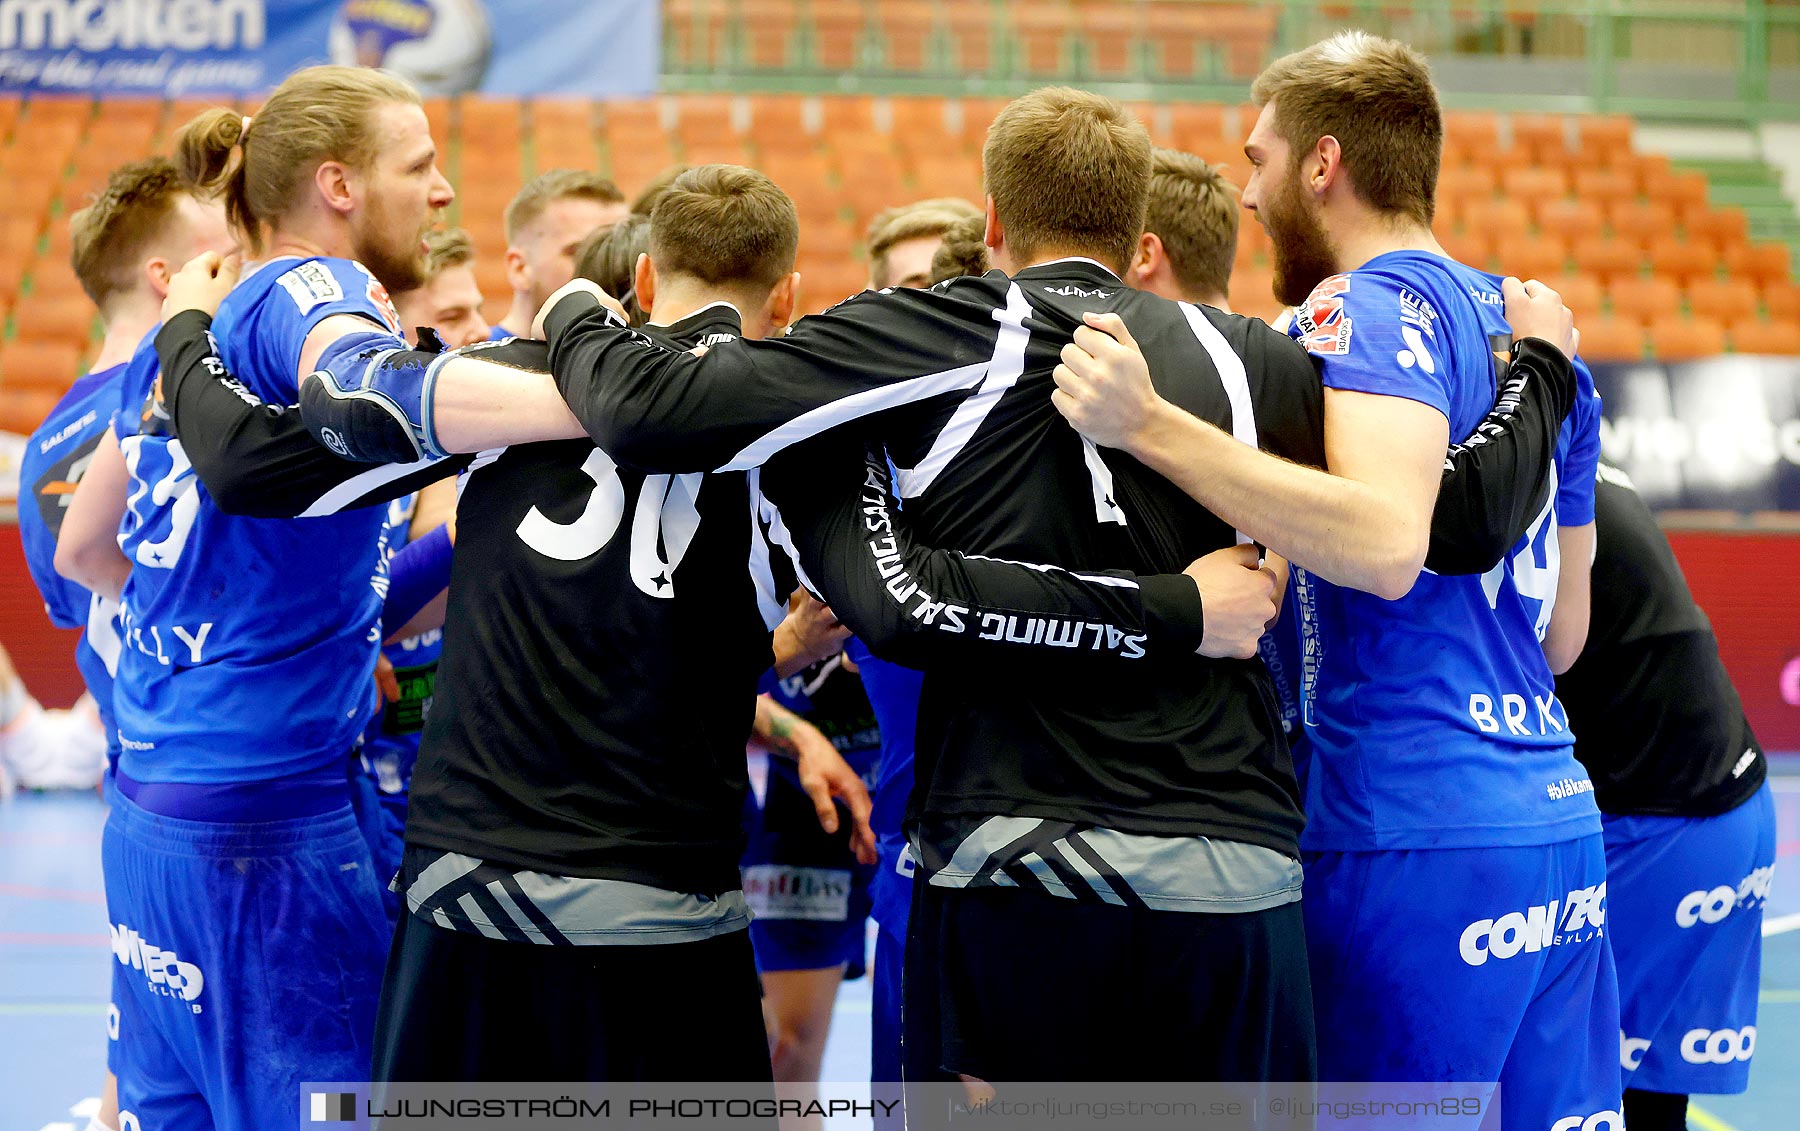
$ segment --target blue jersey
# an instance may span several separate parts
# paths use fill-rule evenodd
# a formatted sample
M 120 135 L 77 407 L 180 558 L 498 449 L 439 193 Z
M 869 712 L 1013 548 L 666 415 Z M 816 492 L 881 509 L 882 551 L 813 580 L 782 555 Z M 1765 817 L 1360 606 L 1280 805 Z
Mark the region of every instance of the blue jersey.
M 1508 558 L 1485 575 L 1444 577 L 1424 572 L 1408 596 L 1393 602 L 1294 569 L 1291 608 L 1301 640 L 1301 715 L 1311 747 L 1303 848 L 1336 851 L 1550 844 L 1599 831 L 1589 778 L 1573 757 L 1571 732 L 1540 645 L 1553 609 L 1560 566 L 1556 527 L 1592 522 L 1599 402 L 1584 366 L 1579 393 L 1555 453 L 1558 488 Z M 1318 359 L 1326 388 L 1402 397 L 1430 405 L 1446 415 L 1452 439 L 1464 438 L 1488 412 L 1496 394 L 1494 340 L 1509 337 L 1498 278 L 1426 252 L 1394 252 L 1320 284 L 1302 307 L 1290 332 Z
M 379 541 L 385 512 L 380 508 L 294 520 L 250 519 L 222 514 L 197 478 L 162 415 L 147 400 L 158 364 L 148 342 L 131 361 L 116 427 L 131 479 L 119 543 L 133 566 L 122 600 L 124 639 L 115 694 L 124 773 L 142 782 L 252 782 L 342 770 L 367 715 L 387 568 Z M 212 326 L 222 360 L 249 391 L 269 403 L 294 404 L 300 355 L 307 333 L 325 317 L 350 313 L 402 344 L 387 293 L 362 266 L 339 258 L 280 258 L 258 266 L 227 296 Z
M 74 491 L 110 423 L 126 367 L 122 364 L 86 374 L 61 398 L 29 440 L 20 467 L 21 496 L 17 519 L 27 566 L 44 599 L 47 615 L 58 628 L 84 628 L 76 650 L 77 665 L 96 704 L 113 754 L 117 753 L 112 706 L 113 670 L 119 653 L 118 605 L 55 573 L 54 564 L 56 541 Z
M 913 783 L 916 722 L 923 674 L 876 657 L 854 636 L 846 643 L 846 653 L 859 668 L 865 691 L 879 725 L 881 743 L 871 819 L 872 830 L 879 839 L 902 836 L 902 822 Z
M 375 714 L 365 732 L 363 755 L 376 775 L 381 792 L 392 795 L 405 791 L 417 756 L 425 713 L 429 708 L 434 690 L 436 670 L 442 648 L 443 630 L 434 629 L 383 646 L 382 650 L 392 667 L 402 696 L 397 703 L 377 702 Z M 384 551 L 389 560 L 409 542 L 418 497 L 416 493 L 387 503 L 384 513 Z

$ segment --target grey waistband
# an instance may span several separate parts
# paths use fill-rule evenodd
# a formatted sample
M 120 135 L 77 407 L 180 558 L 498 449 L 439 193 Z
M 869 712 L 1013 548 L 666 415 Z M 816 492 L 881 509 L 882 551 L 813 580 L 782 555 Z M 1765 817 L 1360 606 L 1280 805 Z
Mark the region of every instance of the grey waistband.
M 466 855 L 408 848 L 409 855 L 420 851 L 427 862 L 404 891 L 409 912 L 447 929 L 481 934 L 494 939 L 549 945 L 638 945 L 696 941 L 748 927 L 751 913 L 739 889 L 713 896 L 679 893 L 623 880 L 560 876 L 528 871 L 513 871 Z
M 1301 897 L 1302 871 L 1299 861 L 1263 846 L 1218 838 L 1149 836 L 1034 818 L 992 816 L 968 818 L 965 834 L 935 869 L 930 866 L 935 854 L 915 846 L 915 855 L 925 861 L 930 885 L 948 888 L 1016 887 L 1038 890 L 1057 897 L 1158 910 L 1217 913 L 1250 913 L 1296 901 Z

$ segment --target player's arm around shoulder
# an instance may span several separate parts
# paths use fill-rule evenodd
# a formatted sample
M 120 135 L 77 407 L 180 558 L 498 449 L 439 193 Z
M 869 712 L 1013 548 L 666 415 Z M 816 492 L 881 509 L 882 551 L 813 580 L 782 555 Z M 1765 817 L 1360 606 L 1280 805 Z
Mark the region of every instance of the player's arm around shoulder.
M 1423 566 L 1438 478 L 1447 444 L 1448 420 L 1437 408 L 1401 397 L 1327 389 L 1323 404 L 1324 472 L 1292 462 L 1253 447 L 1162 399 L 1149 381 L 1148 362 L 1116 315 L 1091 315 L 1075 335 L 1055 373 L 1057 407 L 1082 434 L 1103 445 L 1122 448 L 1170 480 L 1226 522 L 1293 562 L 1331 581 L 1395 600 L 1409 592 Z M 1278 365 L 1306 364 L 1294 351 L 1268 350 L 1265 356 Z

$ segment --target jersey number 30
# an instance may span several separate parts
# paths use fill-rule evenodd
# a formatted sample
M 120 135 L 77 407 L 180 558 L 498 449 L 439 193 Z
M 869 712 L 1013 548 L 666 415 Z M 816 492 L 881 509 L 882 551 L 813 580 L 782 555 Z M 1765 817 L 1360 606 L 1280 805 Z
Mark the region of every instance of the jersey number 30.
M 697 498 L 704 475 L 699 472 L 673 476 L 661 474 L 647 476 L 639 489 L 630 533 L 630 572 L 635 585 L 647 595 L 662 598 L 673 597 L 672 575 L 691 545 L 699 524 Z M 570 523 L 555 522 L 534 505 L 517 527 L 517 533 L 527 546 L 547 557 L 562 561 L 579 561 L 596 554 L 610 543 L 624 517 L 626 489 L 615 462 L 598 446 L 591 451 L 580 468 L 595 484 L 582 513 Z

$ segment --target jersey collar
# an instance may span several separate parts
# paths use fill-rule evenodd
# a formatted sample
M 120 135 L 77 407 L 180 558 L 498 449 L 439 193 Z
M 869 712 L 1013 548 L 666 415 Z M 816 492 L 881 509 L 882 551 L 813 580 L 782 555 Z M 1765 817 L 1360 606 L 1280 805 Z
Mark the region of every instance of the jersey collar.
M 646 325 L 644 329 L 687 345 L 692 345 L 714 334 L 726 334 L 736 338 L 742 335 L 742 317 L 736 307 L 728 301 L 720 300 L 708 304 L 667 325 Z
M 1072 256 L 1037 264 L 1020 270 L 1014 277 L 1022 279 L 1076 279 L 1111 284 L 1121 284 L 1121 280 L 1113 271 L 1097 261 L 1086 257 Z

